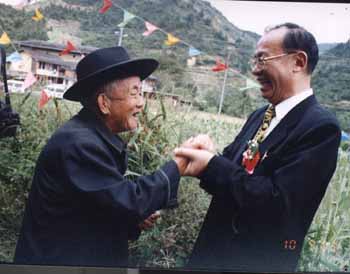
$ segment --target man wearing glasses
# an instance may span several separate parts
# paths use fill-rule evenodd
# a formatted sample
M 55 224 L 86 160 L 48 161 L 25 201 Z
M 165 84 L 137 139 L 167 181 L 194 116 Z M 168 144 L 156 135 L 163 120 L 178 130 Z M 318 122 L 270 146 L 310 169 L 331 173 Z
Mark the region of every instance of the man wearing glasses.
M 42 151 L 38 159 L 19 238 L 16 249 L 15 263 L 26 264 L 98 266 L 111 266 L 128 267 L 128 240 L 137 238 L 141 230 L 152 226 L 159 216 L 155 211 L 161 208 L 170 207 L 176 205 L 177 193 L 180 176 L 186 163 L 183 159 L 176 157 L 151 174 L 139 177 L 132 181 L 124 177 L 127 167 L 127 154 L 126 145 L 118 135 L 122 132 L 135 130 L 138 125 L 138 117 L 144 106 L 144 102 L 141 90 L 141 81 L 151 74 L 159 65 L 155 59 L 130 59 L 125 49 L 120 47 L 98 49 L 85 57 L 77 65 L 77 82 L 65 92 L 64 99 L 80 102 L 83 106 L 81 111 L 54 133 Z
M 213 145 L 209 137 L 200 136 L 192 140 L 192 147 L 182 147 L 175 150 L 177 156 L 187 157 L 190 161 L 184 174 L 199 176 L 201 187 L 213 196 L 209 209 L 188 264 L 189 268 L 243 271 L 254 272 L 295 271 L 302 248 L 303 241 L 336 167 L 337 155 L 341 132 L 336 118 L 320 106 L 315 97 L 311 88 L 311 75 L 318 61 L 318 47 L 312 34 L 296 24 L 286 23 L 268 29 L 258 42 L 252 64 L 252 72 L 261 86 L 261 94 L 270 104 L 255 111 L 250 116 L 233 143 L 225 148 L 222 156 L 215 155 L 212 149 Z

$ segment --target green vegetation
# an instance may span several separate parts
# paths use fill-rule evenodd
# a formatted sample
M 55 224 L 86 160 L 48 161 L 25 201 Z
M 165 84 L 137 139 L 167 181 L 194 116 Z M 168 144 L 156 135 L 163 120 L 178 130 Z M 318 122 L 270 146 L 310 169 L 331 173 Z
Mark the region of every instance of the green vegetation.
M 0 147 L 0 218 L 0 261 L 8 262 L 12 261 L 15 244 L 21 222 L 25 202 L 31 182 L 34 166 L 39 153 L 53 131 L 72 115 L 79 110 L 80 105 L 62 100 L 50 101 L 43 111 L 37 111 L 37 97 L 31 95 L 23 104 L 24 96 L 18 95 L 13 98 L 15 108 L 20 112 L 22 120 L 22 126 L 16 139 L 0 139 Z M 209 133 L 218 145 L 218 151 L 222 150 L 224 146 L 231 142 L 242 126 L 243 121 L 224 116 L 219 117 L 206 113 L 196 112 L 186 107 L 174 107 L 149 101 L 142 117 L 142 125 L 135 134 L 125 134 L 124 138 L 129 141 L 128 146 L 130 153 L 128 176 L 150 172 L 158 167 L 169 158 L 173 148 L 189 137 L 198 133 Z M 162 217 L 154 229 L 144 232 L 138 240 L 130 243 L 130 258 L 133 265 L 155 267 L 181 267 L 185 265 L 194 243 L 209 204 L 210 198 L 204 191 L 199 188 L 197 179 L 186 178 L 182 180 L 179 192 L 179 207 L 175 209 L 162 211 Z M 305 271 L 340 271 L 349 260 L 350 248 L 350 240 L 349 199 L 350 191 L 349 144 L 344 143 L 340 152 L 338 165 L 337 169 L 304 243 L 303 253 L 298 269 Z
M 35 39 L 40 40 L 48 40 L 47 31 L 45 25 L 45 20 L 39 22 L 35 22 L 32 18 L 35 12 L 27 12 L 16 10 L 9 6 L 0 3 L 0 25 L 2 30 L 6 31 L 12 41 L 23 40 Z M 6 47 L 12 51 L 14 48 Z
M 160 69 L 154 74 L 158 79 L 157 90 L 163 93 L 172 93 L 180 95 L 193 103 L 193 108 L 175 108 L 149 104 L 142 119 L 142 127 L 132 136 L 125 134 L 125 138 L 129 140 L 130 158 L 130 168 L 128 176 L 150 172 L 162 164 L 169 156 L 173 148 L 190 136 L 201 132 L 210 134 L 218 144 L 219 150 L 232 141 L 243 121 L 209 114 L 217 113 L 224 73 L 213 73 L 209 70 L 215 63 L 213 57 L 219 55 L 223 61 L 229 52 L 233 52 L 229 64 L 249 76 L 248 61 L 259 35 L 235 28 L 207 3 L 197 0 L 158 0 L 142 1 L 122 0 L 117 3 L 129 11 L 180 37 L 205 53 L 197 59 L 197 66 L 190 68 L 186 67 L 187 47 L 179 44 L 171 48 L 164 45 L 165 34 L 158 31 L 148 37 L 143 37 L 144 23 L 138 19 L 132 20 L 124 30 L 128 36 L 123 39 L 123 45 L 130 49 L 131 55 L 156 57 L 160 62 Z M 36 160 L 43 146 L 54 130 L 79 109 L 79 105 L 59 100 L 51 101 L 43 111 L 37 111 L 37 97 L 31 96 L 23 103 L 24 99 L 20 95 L 13 97 L 15 108 L 21 113 L 22 127 L 16 139 L 0 139 L 0 261 L 11 262 L 25 204 Z M 180 187 L 178 209 L 163 211 L 161 220 L 153 230 L 143 233 L 138 241 L 131 243 L 131 260 L 134 265 L 158 267 L 174 267 L 185 265 L 211 198 L 199 188 L 197 179 L 185 178 Z M 298 268 L 303 271 L 316 271 L 341 270 L 344 265 L 349 263 L 350 245 L 349 195 L 350 190 L 349 143 L 344 143 L 340 152 L 338 167 L 304 244 L 303 254 Z M 67 3 L 80 6 L 70 7 L 50 5 L 43 9 L 45 20 L 36 23 L 31 19 L 33 11 L 18 11 L 0 3 L 0 24 L 13 40 L 39 39 L 48 40 L 46 24 L 48 20 L 71 20 L 80 22 L 79 37 L 84 45 L 103 47 L 115 45 L 117 26 L 123 19 L 122 11 L 114 6 L 106 14 L 98 14 L 103 2 L 93 0 L 63 0 Z M 336 114 L 344 130 L 350 131 L 350 43 L 344 43 L 324 51 L 313 78 L 313 87 L 319 101 Z M 244 118 L 263 103 L 258 89 L 240 90 L 246 83 L 236 75 L 230 73 L 226 84 L 223 114 Z M 8 47 L 8 54 L 13 50 Z

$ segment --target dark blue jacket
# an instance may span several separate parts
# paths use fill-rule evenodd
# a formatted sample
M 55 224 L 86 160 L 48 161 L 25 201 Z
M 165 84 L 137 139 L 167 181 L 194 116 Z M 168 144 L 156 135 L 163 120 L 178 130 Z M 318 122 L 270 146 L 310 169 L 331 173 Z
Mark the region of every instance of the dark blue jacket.
M 22 264 L 33 264 L 97 266 L 127 266 L 128 260 L 128 240 L 139 236 L 138 223 L 146 218 L 156 210 L 176 204 L 178 184 L 180 178 L 176 164 L 173 160 L 167 163 L 151 175 L 138 177 L 135 181 L 128 180 L 123 176 L 127 168 L 127 156 L 125 145 L 119 137 L 114 135 L 90 112 L 84 109 L 54 133 L 41 153 L 38 159 L 20 234 L 15 253 L 15 263 Z
M 334 116 L 320 106 L 314 96 L 310 96 L 290 111 L 260 145 L 260 154 L 268 156 L 259 163 L 251 176 L 242 167 L 242 155 L 248 140 L 252 139 L 262 121 L 266 107 L 258 110 L 251 115 L 233 143 L 224 149 L 223 156 L 215 156 L 210 162 L 202 177 L 201 187 L 214 196 L 212 201 L 188 265 L 191 268 L 199 268 L 256 272 L 261 271 L 269 272 L 276 271 L 295 271 L 305 236 L 336 167 L 338 149 L 341 133 L 339 126 Z

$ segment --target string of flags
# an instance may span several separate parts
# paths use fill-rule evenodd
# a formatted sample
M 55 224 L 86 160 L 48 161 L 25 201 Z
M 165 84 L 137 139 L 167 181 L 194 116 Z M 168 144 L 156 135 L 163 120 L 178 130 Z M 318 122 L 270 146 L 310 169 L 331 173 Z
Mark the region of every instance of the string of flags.
M 120 27 L 125 27 L 133 18 L 137 18 L 144 22 L 145 26 L 145 30 L 142 35 L 147 36 L 151 35 L 154 31 L 158 30 L 166 34 L 167 38 L 163 43 L 168 46 L 173 46 L 179 43 L 186 44 L 189 48 L 188 53 L 189 57 L 199 56 L 204 53 L 179 38 L 144 19 L 138 16 L 133 14 L 126 10 L 122 7 L 116 4 L 111 0 L 103 0 L 103 6 L 100 11 L 106 12 L 110 8 L 114 5 L 122 10 L 123 10 L 123 21 L 117 25 Z M 217 72 L 224 71 L 228 69 L 243 78 L 246 79 L 246 83 L 250 83 L 246 87 L 241 89 L 242 91 L 248 89 L 259 87 L 259 85 L 238 71 L 221 62 L 217 60 L 215 65 L 212 69 L 213 72 Z
M 141 34 L 146 37 L 151 35 L 156 31 L 160 31 L 165 34 L 167 38 L 164 40 L 164 44 L 170 47 L 180 43 L 184 44 L 188 46 L 188 56 L 191 57 L 202 55 L 204 53 L 188 43 L 170 33 L 134 14 L 133 14 L 109 0 L 103 0 L 103 4 L 99 11 L 100 14 L 104 14 L 111 8 L 115 6 L 123 10 L 123 21 L 118 24 L 118 28 L 124 28 L 129 22 L 135 18 L 137 18 L 143 21 L 145 25 L 145 31 Z M 217 59 L 215 66 L 210 69 L 214 72 L 221 72 L 229 69 L 246 80 L 246 87 L 239 89 L 243 91 L 251 88 L 255 88 L 260 86 L 255 82 L 236 70 L 230 67 L 226 64 Z M 11 53 L 7 58 L 7 62 L 19 62 L 24 60 L 18 52 L 7 33 L 2 29 L 3 33 L 0 37 L 0 44 L 7 45 L 12 44 L 16 52 Z M 66 46 L 58 55 L 60 56 L 68 54 L 72 51 L 77 49 L 71 41 L 67 41 Z M 39 109 L 43 108 L 50 98 L 45 91 L 42 91 L 38 106 Z M 23 89 L 28 88 L 36 82 L 35 76 L 32 73 L 27 75 Z M 45 18 L 42 12 L 37 7 L 32 18 L 37 23 Z

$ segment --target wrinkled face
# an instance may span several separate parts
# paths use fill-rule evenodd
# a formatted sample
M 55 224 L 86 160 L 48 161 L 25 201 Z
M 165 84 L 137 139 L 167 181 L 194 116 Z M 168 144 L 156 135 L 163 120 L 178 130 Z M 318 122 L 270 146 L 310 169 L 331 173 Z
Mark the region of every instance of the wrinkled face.
M 264 66 L 260 66 L 256 65 L 251 72 L 256 76 L 257 80 L 261 85 L 261 92 L 263 97 L 271 103 L 275 105 L 291 96 L 293 84 L 293 54 L 287 55 L 282 55 L 285 53 L 282 47 L 283 38 L 287 31 L 284 27 L 279 29 L 273 30 L 265 34 L 258 42 L 254 57 L 259 58 L 259 57 L 266 58 L 281 55 L 281 57 L 271 59 L 265 62 Z
M 119 80 L 114 83 L 108 91 L 100 94 L 101 98 L 99 99 L 103 103 L 101 111 L 104 115 L 107 127 L 115 134 L 120 132 L 134 130 L 138 127 L 138 117 L 143 109 L 144 103 L 143 97 L 141 91 L 141 82 L 139 76 L 134 76 Z

